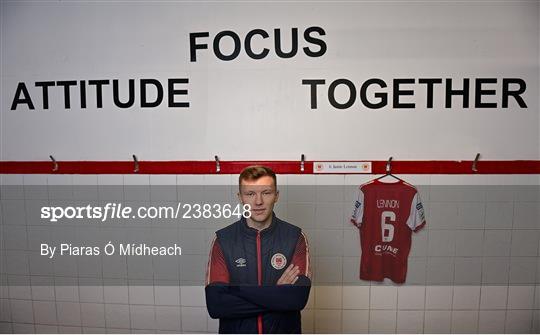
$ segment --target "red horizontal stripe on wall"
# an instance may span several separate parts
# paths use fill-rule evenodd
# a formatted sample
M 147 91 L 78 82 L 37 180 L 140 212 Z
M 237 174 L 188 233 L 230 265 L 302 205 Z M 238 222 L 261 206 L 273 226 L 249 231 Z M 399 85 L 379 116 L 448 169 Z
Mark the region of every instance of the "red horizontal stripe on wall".
M 264 165 L 270 167 L 278 174 L 313 174 L 313 161 L 304 161 L 304 171 L 301 171 L 301 161 L 219 161 L 220 171 L 217 170 L 215 161 L 138 161 L 139 170 L 135 173 L 135 163 L 131 161 L 57 161 L 58 167 L 57 171 L 53 171 L 54 163 L 50 161 L 2 161 L 0 165 L 0 174 L 237 174 L 245 167 L 251 165 Z M 520 160 L 516 161 L 477 161 L 477 172 L 472 171 L 473 161 L 391 161 L 391 172 L 395 174 L 540 174 L 540 161 L 532 160 Z M 372 161 L 372 174 L 385 174 L 387 161 Z

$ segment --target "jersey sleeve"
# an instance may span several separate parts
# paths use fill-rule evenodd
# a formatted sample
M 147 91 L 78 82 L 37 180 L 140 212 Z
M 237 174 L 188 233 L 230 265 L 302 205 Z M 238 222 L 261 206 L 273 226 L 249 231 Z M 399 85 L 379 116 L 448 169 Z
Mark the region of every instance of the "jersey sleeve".
M 358 227 L 362 224 L 364 209 L 364 193 L 361 186 L 360 188 L 359 186 L 357 197 L 354 206 L 351 218 L 350 217 L 350 222 L 354 225 Z
M 417 191 L 412 199 L 410 213 L 409 217 L 406 222 L 408 227 L 415 232 L 416 232 L 423 228 L 426 223 L 424 210 L 419 193 Z
M 303 232 L 301 232 L 296 245 L 292 261 L 292 264 L 299 266 L 300 274 L 305 276 L 311 280 L 311 269 L 310 260 L 309 247 L 307 239 Z
M 222 283 L 229 284 L 230 280 L 229 272 L 226 264 L 222 250 L 215 236 L 211 248 L 208 263 L 206 275 L 206 285 L 214 283 Z

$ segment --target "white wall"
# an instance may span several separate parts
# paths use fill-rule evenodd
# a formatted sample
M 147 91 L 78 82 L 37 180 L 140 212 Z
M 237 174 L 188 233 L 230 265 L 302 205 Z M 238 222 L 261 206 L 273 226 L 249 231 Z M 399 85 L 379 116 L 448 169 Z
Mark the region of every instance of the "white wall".
M 211 159 L 215 153 L 227 160 L 269 159 L 296 159 L 302 152 L 310 159 L 384 159 L 391 155 L 398 159 L 471 159 L 479 151 L 485 159 L 539 159 L 539 120 L 538 116 L 539 20 L 538 2 L 403 2 L 385 3 L 186 3 L 130 3 L 2 2 L 2 93 L 1 102 L 2 160 L 47 160 L 50 153 L 63 160 L 128 160 L 133 152 L 144 160 L 166 160 Z M 414 97 L 402 97 L 403 102 L 415 102 L 418 108 L 395 111 L 390 107 L 370 111 L 359 103 L 346 110 L 337 110 L 328 103 L 323 89 L 319 89 L 319 108 L 310 110 L 308 87 L 301 84 L 301 79 L 324 78 L 328 83 L 338 78 L 350 79 L 358 86 L 372 76 L 389 82 L 394 78 L 472 78 L 498 78 L 499 84 L 485 86 L 497 90 L 496 97 L 487 97 L 486 101 L 501 100 L 500 78 L 522 78 L 528 85 L 523 97 L 529 108 L 521 108 L 511 99 L 508 108 L 483 109 L 475 109 L 472 95 L 470 108 L 462 109 L 458 98 L 451 109 L 444 109 L 442 90 L 435 93 L 434 109 L 425 109 L 425 87 L 405 84 L 404 89 L 416 89 Z M 104 91 L 104 109 L 97 109 L 88 88 L 88 109 L 81 110 L 73 100 L 70 110 L 63 107 L 62 87 L 50 88 L 50 109 L 42 110 L 41 89 L 33 86 L 36 81 L 119 79 L 124 90 L 128 78 L 156 78 L 161 80 L 189 77 L 189 108 L 169 109 L 163 105 L 142 111 L 137 107 L 121 110 L 112 104 L 111 89 Z M 325 28 L 328 51 L 322 57 L 310 58 L 300 52 L 292 59 L 275 57 L 272 41 L 273 28 L 280 28 L 287 43 L 291 27 L 298 27 L 300 33 L 312 25 Z M 255 38 L 254 49 L 270 48 L 269 57 L 255 61 L 242 52 L 237 59 L 227 62 L 217 59 L 212 52 L 212 37 L 222 30 L 233 30 L 242 37 L 255 27 L 265 30 L 272 36 L 264 42 Z M 197 63 L 189 60 L 189 32 L 209 31 L 209 50 L 199 50 Z M 26 83 L 37 108 L 32 112 L 22 105 L 15 111 L 10 110 L 17 84 L 22 81 Z M 344 90 L 338 90 L 337 99 L 345 100 Z M 72 88 L 72 100 L 78 97 L 77 89 Z M 307 45 L 300 35 L 299 48 Z M 231 47 L 224 39 L 223 52 Z
M 314 283 L 307 306 L 302 313 L 303 331 L 310 333 L 537 333 L 540 329 L 540 278 L 538 217 L 540 208 L 538 186 L 531 187 L 529 176 L 487 176 L 475 180 L 468 176 L 402 176 L 418 186 L 426 209 L 427 227 L 413 235 L 406 284 L 396 285 L 387 280 L 383 284 L 358 280 L 360 245 L 358 230 L 348 223 L 356 186 L 372 177 L 366 176 L 279 175 L 279 184 L 282 192 L 276 212 L 278 216 L 301 227 L 309 240 Z M 35 229 L 44 228 L 35 214 L 39 207 L 63 196 L 55 186 L 62 185 L 75 194 L 66 203 L 76 200 L 75 186 L 95 185 L 98 198 L 104 195 L 97 190 L 103 186 L 162 185 L 216 185 L 235 185 L 237 176 L 130 175 L 2 175 L 2 196 L 0 211 L 0 245 L 8 250 L 0 254 L 0 330 L 4 332 L 67 332 L 71 333 L 160 332 L 217 333 L 217 322 L 208 317 L 202 286 L 180 286 L 167 280 L 112 286 L 98 284 L 114 263 L 130 277 L 138 274 L 138 269 L 127 256 L 112 260 L 101 259 L 90 263 L 79 257 L 72 260 L 75 274 L 67 278 L 51 269 L 51 275 L 43 274 L 47 267 L 30 252 L 21 252 L 23 246 L 14 244 L 12 237 L 17 236 L 24 241 L 35 241 Z M 187 226 L 179 220 L 178 224 L 153 230 L 166 229 L 167 235 L 176 229 L 185 253 L 178 260 L 195 259 L 188 274 L 202 280 L 210 244 L 216 229 L 228 223 L 199 221 Z M 67 286 L 63 280 L 52 287 L 47 280 L 54 273 L 56 279 L 70 279 L 75 284 Z M 299 192 L 290 185 L 311 185 L 313 192 Z M 331 193 L 326 185 L 341 186 L 342 192 Z M 96 267 L 100 270 L 93 276 L 88 272 Z M 129 219 L 124 228 L 129 231 Z

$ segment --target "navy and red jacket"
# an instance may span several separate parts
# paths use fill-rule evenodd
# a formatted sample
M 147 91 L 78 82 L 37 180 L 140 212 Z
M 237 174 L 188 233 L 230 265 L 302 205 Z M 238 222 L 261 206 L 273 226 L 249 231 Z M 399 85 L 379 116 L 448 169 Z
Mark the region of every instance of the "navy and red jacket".
M 217 231 L 212 243 L 208 265 L 205 293 L 208 312 L 212 318 L 219 318 L 219 333 L 301 333 L 301 311 L 307 303 L 311 286 L 308 242 L 300 228 L 279 219 L 274 214 L 270 226 L 260 231 L 248 226 L 245 218 Z M 275 285 L 282 274 L 291 263 L 300 267 L 300 273 L 295 284 L 283 285 Z

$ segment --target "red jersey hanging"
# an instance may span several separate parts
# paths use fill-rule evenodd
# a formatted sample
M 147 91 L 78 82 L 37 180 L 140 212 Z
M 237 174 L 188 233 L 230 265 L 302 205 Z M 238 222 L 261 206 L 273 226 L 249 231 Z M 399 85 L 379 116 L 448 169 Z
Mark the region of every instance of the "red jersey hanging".
M 386 277 L 397 283 L 405 282 L 407 270 L 407 260 L 411 245 L 411 234 L 421 229 L 425 224 L 424 209 L 417 188 L 401 180 L 392 183 L 382 182 L 377 179 L 360 186 L 351 221 L 360 231 L 361 250 L 360 279 L 367 280 L 381 281 Z

